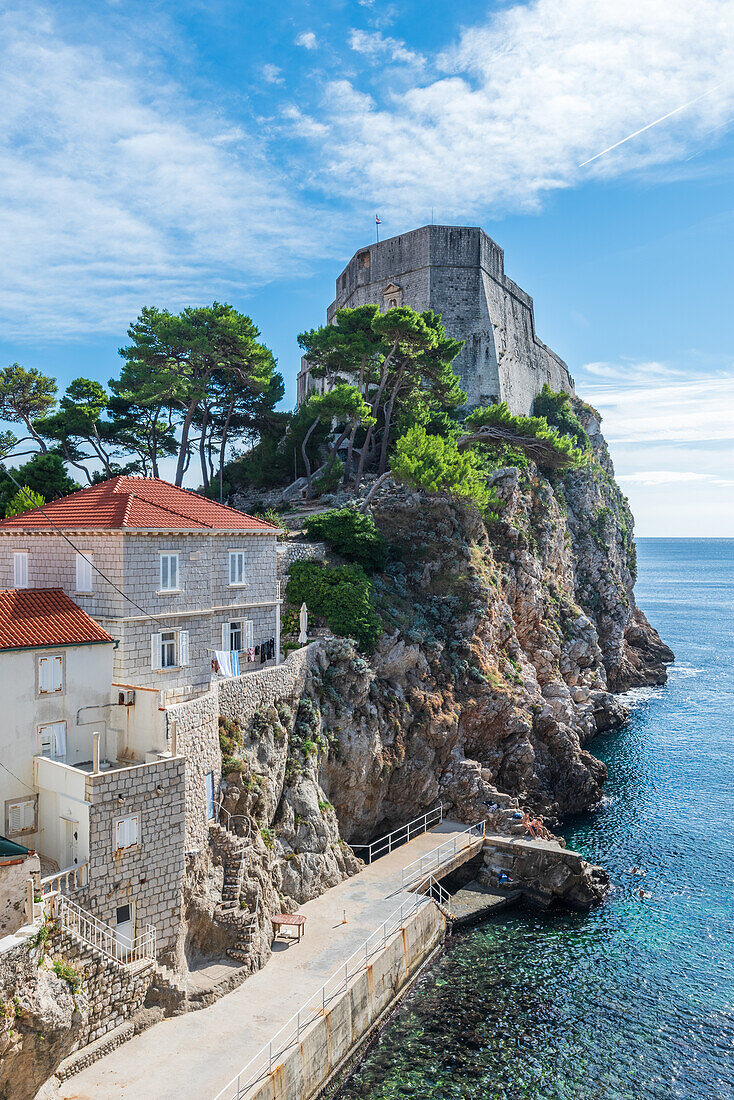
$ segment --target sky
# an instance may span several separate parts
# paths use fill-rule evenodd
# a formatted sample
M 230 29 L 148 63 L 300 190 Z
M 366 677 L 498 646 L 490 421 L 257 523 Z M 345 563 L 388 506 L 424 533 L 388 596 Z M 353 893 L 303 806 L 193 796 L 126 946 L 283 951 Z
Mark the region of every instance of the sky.
M 227 0 L 97 0 L 93 3 L 0 3 L 0 364 L 16 361 L 57 377 L 61 389 L 79 375 L 106 381 L 118 372 L 127 327 L 145 304 L 171 309 L 223 299 L 252 316 L 277 358 L 293 405 L 300 331 L 323 322 L 336 277 L 354 251 L 374 239 L 376 212 L 385 237 L 429 223 L 481 225 L 505 250 L 506 273 L 534 297 L 537 335 L 568 362 L 579 394 L 599 408 L 621 486 L 630 499 L 639 536 L 734 536 L 734 356 L 730 319 L 734 282 L 734 0 L 535 0 L 529 2 L 325 0 L 267 5 Z

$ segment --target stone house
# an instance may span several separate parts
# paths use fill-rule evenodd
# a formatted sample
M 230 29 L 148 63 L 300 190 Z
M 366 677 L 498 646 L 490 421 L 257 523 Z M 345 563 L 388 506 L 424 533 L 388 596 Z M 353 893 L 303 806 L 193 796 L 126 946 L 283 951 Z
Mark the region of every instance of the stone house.
M 213 677 L 212 662 L 216 650 L 238 650 L 241 672 L 280 662 L 280 604 L 277 577 L 277 527 L 155 478 L 117 477 L 20 515 L 0 521 L 0 586 L 19 588 L 60 587 L 102 625 L 118 643 L 114 656 L 114 682 L 123 690 L 152 687 L 160 692 L 162 705 L 208 689 Z

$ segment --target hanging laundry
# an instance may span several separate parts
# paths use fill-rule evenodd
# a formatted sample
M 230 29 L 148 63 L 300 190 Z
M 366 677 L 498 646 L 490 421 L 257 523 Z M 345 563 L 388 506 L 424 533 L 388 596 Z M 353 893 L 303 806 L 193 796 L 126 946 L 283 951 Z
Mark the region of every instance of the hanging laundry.
M 260 646 L 260 663 L 263 664 L 266 662 L 266 648 L 264 644 Z
M 232 674 L 234 678 L 240 675 L 240 670 L 239 653 L 236 649 L 231 652 L 231 656 Z
M 256 647 L 252 646 L 248 648 L 248 662 L 254 662 L 256 658 L 255 649 Z
M 232 653 L 229 651 L 215 651 L 215 658 L 219 667 L 220 676 L 228 677 L 232 677 Z

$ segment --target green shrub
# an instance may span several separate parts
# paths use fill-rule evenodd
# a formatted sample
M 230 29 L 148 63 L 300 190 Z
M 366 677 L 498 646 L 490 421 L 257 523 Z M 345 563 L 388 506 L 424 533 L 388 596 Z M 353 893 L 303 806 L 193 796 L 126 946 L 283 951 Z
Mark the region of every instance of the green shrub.
M 318 495 L 335 492 L 338 488 L 343 474 L 344 466 L 340 459 L 332 459 L 324 470 L 313 481 L 313 492 Z
M 274 847 L 274 834 L 271 828 L 267 827 L 262 827 L 260 830 L 260 834 L 267 849 L 271 851 Z
M 5 510 L 5 518 L 9 518 L 37 508 L 43 506 L 46 502 L 44 496 L 26 485 L 17 491 L 7 504 Z
M 356 564 L 330 567 L 313 562 L 300 561 L 291 566 L 286 593 L 288 602 L 298 605 L 305 602 L 310 613 L 324 618 L 330 628 L 336 635 L 355 638 L 363 651 L 371 653 L 382 631 L 382 624 L 371 603 L 372 584 L 362 567 Z
M 284 525 L 281 518 L 275 509 L 271 507 L 266 507 L 253 511 L 252 515 L 256 518 L 272 524 L 279 529 L 277 537 L 277 541 L 284 541 L 288 539 L 289 531 Z
M 392 473 L 401 480 L 430 493 L 445 492 L 455 497 L 473 501 L 482 512 L 496 518 L 501 505 L 499 499 L 489 487 L 481 458 L 471 450 L 460 451 L 454 440 L 428 435 L 423 427 L 416 425 L 397 440 L 391 463 Z
M 586 451 L 590 450 L 590 441 L 587 433 L 572 407 L 570 394 L 562 392 L 555 392 L 545 383 L 540 394 L 536 396 L 533 406 L 533 414 L 538 417 L 545 417 L 549 425 L 557 428 L 561 433 L 574 439 L 577 446 L 582 450 Z
M 53 962 L 53 969 L 56 975 L 71 984 L 73 993 L 78 992 L 82 983 L 82 975 L 75 967 L 61 959 L 56 958 Z
M 581 465 L 587 460 L 585 451 L 574 445 L 574 440 L 550 425 L 544 416 L 516 416 L 511 413 L 506 402 L 473 410 L 466 419 L 465 426 L 475 432 L 481 432 L 483 428 L 497 429 L 496 438 L 476 441 L 478 445 L 485 446 L 492 450 L 510 445 L 522 449 L 542 467 L 564 467 Z
M 309 517 L 304 524 L 304 528 L 309 538 L 317 539 L 326 542 L 333 550 L 361 566 L 369 572 L 384 569 L 387 559 L 387 543 L 370 515 L 362 515 L 355 507 L 345 507 L 340 509 L 334 509 Z

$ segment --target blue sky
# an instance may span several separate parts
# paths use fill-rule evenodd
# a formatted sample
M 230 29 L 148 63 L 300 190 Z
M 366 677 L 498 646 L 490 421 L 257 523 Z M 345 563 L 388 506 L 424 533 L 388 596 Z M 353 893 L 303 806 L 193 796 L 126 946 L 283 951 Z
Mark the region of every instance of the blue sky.
M 535 298 L 537 333 L 568 362 L 580 393 L 601 409 L 617 472 L 643 535 L 734 535 L 734 355 L 731 336 L 733 209 L 734 0 L 536 0 L 532 3 L 327 2 L 272 5 L 211 1 L 56 3 L 3 5 L 0 15 L 0 239 L 0 363 L 16 360 L 55 375 L 61 387 L 80 374 L 105 380 L 117 371 L 126 327 L 145 303 L 175 308 L 220 298 L 251 314 L 276 354 L 293 402 L 298 331 L 322 321 L 338 272 L 355 249 L 373 238 L 376 211 L 388 236 L 430 221 L 481 225 L 505 248 L 506 272 Z M 685 103 L 690 106 L 586 165 L 582 162 Z

